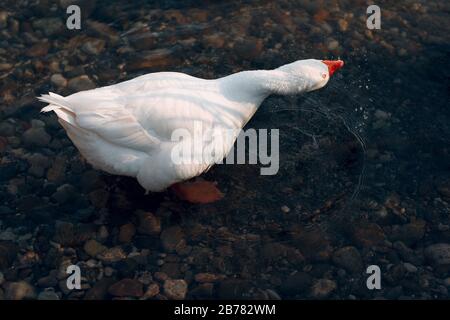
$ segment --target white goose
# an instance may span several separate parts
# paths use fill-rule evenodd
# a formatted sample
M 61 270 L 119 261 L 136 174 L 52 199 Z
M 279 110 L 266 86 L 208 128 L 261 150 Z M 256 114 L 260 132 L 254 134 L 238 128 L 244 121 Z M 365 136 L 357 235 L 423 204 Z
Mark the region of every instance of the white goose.
M 43 108 L 42 112 L 54 111 L 72 141 L 89 163 L 96 167 L 112 174 L 135 177 L 146 191 L 161 191 L 172 185 L 182 199 L 195 203 L 205 203 L 215 201 L 223 196 L 212 182 L 202 181 L 179 183 L 197 176 L 226 156 L 236 140 L 214 140 L 216 150 L 220 150 L 214 159 L 200 163 L 180 163 L 172 161 L 172 151 L 177 142 L 172 140 L 172 133 L 176 130 L 182 128 L 194 135 L 196 121 L 200 122 L 204 130 L 240 130 L 251 118 L 265 98 L 272 94 L 286 95 L 303 93 L 319 89 L 326 85 L 334 71 L 342 67 L 344 63 L 340 60 L 333 61 L 308 59 L 287 64 L 273 70 L 242 71 L 216 80 L 206 80 L 175 72 L 162 72 L 146 74 L 133 79 L 113 85 L 79 92 L 66 97 L 51 93 L 38 98 L 49 105 Z

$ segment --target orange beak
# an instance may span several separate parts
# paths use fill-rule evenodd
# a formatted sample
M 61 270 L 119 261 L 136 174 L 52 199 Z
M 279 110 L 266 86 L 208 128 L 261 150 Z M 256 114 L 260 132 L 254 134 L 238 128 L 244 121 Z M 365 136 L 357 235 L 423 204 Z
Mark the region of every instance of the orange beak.
M 343 67 L 344 66 L 344 62 L 341 60 L 322 60 L 322 62 L 328 66 L 329 74 L 331 76 L 337 70 Z

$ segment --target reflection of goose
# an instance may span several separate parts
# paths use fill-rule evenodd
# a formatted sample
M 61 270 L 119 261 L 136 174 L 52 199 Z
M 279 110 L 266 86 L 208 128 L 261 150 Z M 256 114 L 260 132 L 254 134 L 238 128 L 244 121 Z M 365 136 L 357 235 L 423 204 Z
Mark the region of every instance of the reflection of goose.
M 51 93 L 42 96 L 38 99 L 50 104 L 42 109 L 42 112 L 54 111 L 72 141 L 86 159 L 95 167 L 113 174 L 136 177 L 140 184 L 148 191 L 161 191 L 172 185 L 176 193 L 183 199 L 198 203 L 206 203 L 220 199 L 222 195 L 212 182 L 201 181 L 186 183 L 178 183 L 200 175 L 210 167 L 215 161 L 204 161 L 200 163 L 181 163 L 173 161 L 172 151 L 177 142 L 171 139 L 172 133 L 177 129 L 184 129 L 194 137 L 194 128 L 196 123 L 201 123 L 203 130 L 239 130 L 248 122 L 264 99 L 271 94 L 287 95 L 311 91 L 325 86 L 333 72 L 343 66 L 343 61 L 323 61 L 310 59 L 297 61 L 272 70 L 244 71 L 214 80 L 206 80 L 180 73 L 170 72 L 151 73 L 118 84 L 80 92 L 64 97 Z M 234 144 L 234 139 L 214 139 L 214 150 L 219 150 L 215 162 L 225 157 Z

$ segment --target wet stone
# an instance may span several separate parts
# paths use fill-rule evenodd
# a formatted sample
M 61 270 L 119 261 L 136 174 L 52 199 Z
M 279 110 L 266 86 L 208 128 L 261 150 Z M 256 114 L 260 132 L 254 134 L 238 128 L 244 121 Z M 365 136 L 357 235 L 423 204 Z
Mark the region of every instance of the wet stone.
M 0 271 L 4 270 L 10 267 L 13 263 L 16 257 L 19 250 L 17 244 L 11 241 L 0 241 Z
M 147 299 L 152 298 L 159 294 L 160 293 L 160 289 L 158 284 L 154 283 L 153 283 L 149 285 L 143 297 Z
M 337 287 L 337 285 L 335 281 L 327 279 L 318 279 L 313 285 L 311 289 L 311 294 L 313 298 L 316 298 L 320 299 L 328 297 Z
M 111 295 L 119 297 L 140 297 L 144 294 L 143 289 L 143 285 L 139 281 L 132 279 L 123 279 L 118 282 L 115 283 L 109 287 L 108 291 Z
M 115 280 L 110 278 L 103 278 L 95 283 L 86 293 L 85 297 L 83 298 L 86 300 L 102 300 L 107 298 L 108 296 L 108 288 L 115 283 Z
M 322 230 L 318 229 L 307 229 L 296 227 L 292 232 L 292 236 L 294 240 L 297 245 L 298 250 L 304 255 L 306 259 L 310 259 L 314 261 L 320 261 L 329 260 L 332 250 L 328 237 Z
M 413 245 L 422 239 L 425 234 L 426 221 L 421 220 L 417 220 L 415 221 L 404 225 L 394 226 L 393 227 L 389 235 L 391 241 L 401 241 L 407 245 Z
M 233 47 L 234 51 L 239 58 L 248 59 L 252 59 L 257 57 L 261 54 L 264 44 L 263 46 L 263 42 L 261 39 L 253 38 L 249 37 L 235 43 Z
M 68 82 L 66 78 L 61 74 L 53 74 L 50 79 L 51 83 L 57 87 L 59 88 L 63 88 L 66 87 Z
M 75 187 L 69 184 L 65 184 L 63 185 L 58 187 L 56 191 L 52 196 L 53 199 L 60 204 L 63 204 L 68 202 L 74 198 L 77 193 L 77 191 Z
M 373 223 L 365 224 L 366 225 L 361 224 L 355 227 L 353 235 L 354 239 L 356 243 L 363 247 L 379 246 L 382 245 L 385 239 L 385 235 L 384 232 L 379 225 Z
M 161 224 L 160 219 L 153 214 L 154 213 L 148 212 L 138 211 L 136 214 L 138 218 L 139 221 L 138 230 L 139 233 L 147 235 L 156 236 L 160 234 L 161 230 Z
M 32 285 L 25 281 L 21 281 L 17 282 L 13 282 L 9 283 L 8 284 L 5 289 L 5 298 L 8 300 L 26 300 L 35 299 L 36 297 L 36 293 L 35 289 Z
M 48 42 L 41 42 L 34 45 L 26 51 L 27 56 L 32 57 L 42 57 L 46 55 L 47 55 L 48 51 L 49 51 L 50 45 Z
M 97 258 L 101 260 L 103 262 L 107 264 L 111 264 L 126 259 L 126 255 L 122 248 L 120 247 L 114 247 L 106 250 L 100 254 L 99 254 Z
M 0 123 L 0 136 L 8 137 L 14 135 L 16 131 L 16 126 L 12 123 L 8 121 L 3 121 L 1 122 Z
M 141 33 L 134 35 L 130 36 L 128 39 L 130 43 L 131 46 L 138 50 L 144 50 L 153 49 L 156 45 L 157 38 L 153 33 L 147 32 L 149 33 Z
M 38 19 L 32 22 L 32 24 L 33 28 L 41 30 L 45 35 L 46 36 L 51 36 L 61 32 L 65 30 L 65 27 L 61 19 L 57 18 L 41 18 L 43 19 Z
M 50 182 L 54 182 L 56 183 L 64 181 L 66 166 L 66 159 L 65 157 L 57 156 L 50 167 L 47 172 L 47 178 Z
M 173 50 L 167 49 L 156 49 L 154 50 L 145 52 L 138 55 L 132 59 L 126 65 L 126 70 L 131 72 L 136 71 L 141 71 L 147 69 L 163 69 L 175 64 L 177 60 L 174 58 L 174 54 Z
M 96 55 L 100 54 L 103 50 L 105 46 L 105 41 L 101 39 L 89 39 L 83 44 L 82 49 L 85 52 L 92 55 Z
M 120 227 L 119 234 L 119 241 L 123 243 L 130 243 L 133 238 L 136 232 L 136 228 L 135 227 L 132 223 L 128 223 L 128 224 L 123 225 Z
M 28 157 L 28 161 L 30 165 L 29 172 L 31 174 L 36 177 L 40 177 L 44 176 L 45 172 L 45 171 L 49 166 L 49 158 L 41 154 L 37 153 L 35 153 Z
M 356 273 L 362 271 L 363 267 L 362 259 L 360 254 L 358 250 L 354 247 L 348 246 L 350 247 L 345 247 L 338 250 L 333 253 L 332 260 L 336 265 L 343 268 L 348 271 L 352 273 Z
M 164 293 L 167 297 L 168 298 L 174 300 L 182 300 L 186 297 L 187 291 L 187 284 L 185 280 L 177 280 L 167 279 L 164 283 Z
M 102 188 L 103 189 L 99 189 L 92 191 L 89 195 L 89 199 L 92 204 L 93 205 L 97 208 L 102 208 L 106 207 L 107 204 L 109 199 L 109 195 L 108 191 Z
M 41 292 L 40 292 L 37 298 L 39 300 L 60 300 L 59 296 L 52 290 L 45 290 Z
M 174 252 L 177 247 L 181 245 L 185 244 L 184 235 L 184 233 L 180 226 L 173 226 L 163 230 L 161 234 L 161 242 L 163 247 L 165 251 L 170 252 Z
M 84 247 L 84 251 L 90 256 L 95 258 L 98 255 L 106 251 L 108 249 L 107 248 L 95 240 L 89 240 L 85 243 Z
M 197 273 L 194 278 L 196 282 L 202 283 L 209 282 L 213 283 L 223 279 L 224 277 L 225 276 L 209 273 Z
M 437 243 L 426 247 L 424 252 L 426 257 L 430 260 L 432 264 L 444 272 L 450 270 L 450 244 L 446 243 Z
M 34 148 L 42 147 L 46 147 L 49 143 L 51 139 L 51 136 L 46 132 L 45 128 L 41 127 L 32 127 L 25 131 L 22 137 L 24 144 L 29 147 L 36 147 Z
M 38 287 L 44 288 L 53 287 L 57 286 L 58 282 L 58 281 L 55 275 L 50 274 L 50 275 L 43 277 L 38 279 L 37 284 Z
M 251 286 L 249 282 L 245 280 L 237 279 L 225 279 L 219 283 L 218 290 L 218 299 L 246 299 L 250 296 L 250 292 Z
M 95 83 L 86 75 L 83 75 L 73 78 L 68 81 L 68 87 L 71 91 L 75 92 L 93 89 L 96 87 Z

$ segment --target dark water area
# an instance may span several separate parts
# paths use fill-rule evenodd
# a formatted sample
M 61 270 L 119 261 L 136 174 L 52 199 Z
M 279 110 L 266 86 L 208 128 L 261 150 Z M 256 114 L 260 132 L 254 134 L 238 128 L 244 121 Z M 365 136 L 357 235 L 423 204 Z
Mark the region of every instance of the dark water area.
M 0 2 L 0 299 L 221 299 L 449 299 L 450 279 L 450 112 L 449 103 L 450 4 L 445 1 L 377 1 L 381 11 L 381 30 L 367 29 L 367 1 L 204 1 L 201 5 L 196 1 L 4 1 Z M 280 169 L 275 176 L 261 176 L 260 165 L 216 165 L 202 177 L 217 183 L 226 196 L 220 202 L 204 205 L 192 205 L 179 200 L 170 192 L 146 194 L 134 179 L 109 175 L 93 169 L 80 155 L 53 114 L 40 114 L 41 104 L 35 97 L 50 91 L 63 95 L 116 83 L 150 72 L 175 71 L 210 79 L 249 69 L 272 69 L 293 61 L 307 58 L 345 60 L 345 64 L 323 89 L 296 97 L 270 96 L 245 128 L 280 129 Z M 70 291 L 66 286 L 66 266 L 76 264 L 82 269 L 82 289 Z M 66 29 L 66 7 L 72 3 L 81 5 L 81 30 Z M 366 267 L 376 265 L 381 268 L 382 289 L 368 291 Z

